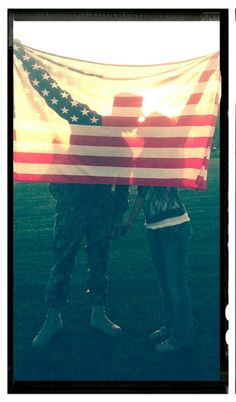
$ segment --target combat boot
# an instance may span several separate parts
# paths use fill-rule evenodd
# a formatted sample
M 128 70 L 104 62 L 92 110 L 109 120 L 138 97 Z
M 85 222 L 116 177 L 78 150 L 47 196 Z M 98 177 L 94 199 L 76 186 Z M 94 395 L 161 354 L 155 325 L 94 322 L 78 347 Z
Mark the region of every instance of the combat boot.
M 114 336 L 121 335 L 122 333 L 122 329 L 116 324 L 109 320 L 109 319 L 106 315 L 104 306 L 96 305 L 98 306 L 93 306 L 91 316 L 91 320 L 90 322 L 92 327 L 97 329 L 109 336 Z
M 60 313 L 57 309 L 52 308 L 48 310 L 47 316 L 45 321 L 42 327 L 33 340 L 32 345 L 32 347 L 37 348 L 45 346 L 50 343 L 52 339 L 57 333 L 63 329 L 63 324 Z

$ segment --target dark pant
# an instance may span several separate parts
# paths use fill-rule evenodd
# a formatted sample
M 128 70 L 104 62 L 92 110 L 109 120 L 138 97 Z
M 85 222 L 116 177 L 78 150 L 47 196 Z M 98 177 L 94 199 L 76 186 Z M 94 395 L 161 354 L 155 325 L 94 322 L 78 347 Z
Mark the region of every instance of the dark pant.
M 88 287 L 91 298 L 93 304 L 105 304 L 107 289 L 107 279 L 106 274 L 108 262 L 110 243 L 110 237 L 112 226 L 112 222 L 111 199 L 108 197 L 100 202 L 92 193 L 89 198 L 84 199 L 69 197 L 65 197 L 64 192 L 56 195 L 56 210 L 55 225 L 54 242 L 55 264 L 51 270 L 50 276 L 46 292 L 46 302 L 49 307 L 60 307 L 68 300 L 71 274 L 77 253 L 83 239 L 86 238 L 86 247 L 88 258 L 89 270 Z M 109 205 L 105 205 L 107 201 Z
M 191 343 L 193 342 L 193 324 L 191 302 L 188 287 L 186 274 L 187 266 L 187 254 L 192 233 L 191 222 L 185 222 L 185 223 L 159 229 L 148 229 L 147 234 L 152 256 L 156 270 L 158 283 L 161 291 L 163 306 L 163 323 L 170 335 L 169 339 L 178 346 Z

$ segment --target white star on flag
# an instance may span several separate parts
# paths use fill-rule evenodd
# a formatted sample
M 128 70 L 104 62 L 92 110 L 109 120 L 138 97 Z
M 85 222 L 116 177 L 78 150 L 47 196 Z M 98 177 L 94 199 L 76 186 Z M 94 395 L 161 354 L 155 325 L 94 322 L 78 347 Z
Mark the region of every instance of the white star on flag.
M 66 108 L 66 107 L 62 107 L 64 108 L 61 108 L 61 110 L 63 114 L 67 114 L 69 109 Z
M 44 73 L 42 76 L 44 80 L 47 80 L 51 77 L 46 73 Z
M 51 88 L 57 88 L 59 86 L 54 82 L 49 84 L 53 87 Z
M 40 67 L 36 62 L 34 65 L 32 65 L 33 70 L 37 70 L 41 68 Z
M 65 91 L 61 93 L 62 98 L 67 98 L 69 96 L 68 93 L 66 93 Z
M 85 109 L 81 110 L 82 115 L 86 115 L 86 117 L 89 112 L 89 111 L 84 108 Z
M 38 86 L 39 85 L 39 81 L 36 79 L 35 78 L 32 82 L 34 86 Z
M 78 101 L 73 100 L 72 102 L 71 100 L 71 105 L 76 107 L 78 103 Z
M 30 55 L 29 57 L 26 53 L 23 57 L 24 62 L 25 61 L 28 61 L 30 59 Z
M 72 122 L 77 122 L 78 118 L 77 116 L 73 115 L 72 117 L 71 115 Z
M 52 104 L 57 104 L 58 103 L 58 99 L 54 98 L 51 99 Z
M 42 92 L 44 96 L 48 96 L 49 92 L 47 89 L 44 89 Z
M 92 123 L 96 123 L 98 120 L 95 116 L 91 119 L 90 119 Z

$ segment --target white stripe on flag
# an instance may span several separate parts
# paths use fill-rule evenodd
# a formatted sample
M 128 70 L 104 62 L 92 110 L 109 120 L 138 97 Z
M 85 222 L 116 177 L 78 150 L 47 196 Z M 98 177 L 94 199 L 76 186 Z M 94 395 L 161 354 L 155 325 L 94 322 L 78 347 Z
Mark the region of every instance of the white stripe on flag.
M 172 138 L 179 137 L 209 137 L 209 129 L 213 133 L 215 128 L 211 126 L 182 126 L 173 128 L 167 127 L 141 127 L 137 128 L 127 127 L 98 126 L 94 127 L 84 125 L 73 125 L 69 126 L 67 122 L 65 127 L 56 123 L 55 124 L 44 121 L 33 121 L 15 120 L 14 127 L 17 133 L 17 137 L 20 141 L 22 136 L 25 138 L 26 132 L 31 140 L 34 135 L 48 136 L 49 140 L 47 141 L 51 142 L 51 138 L 63 136 L 69 138 L 70 134 L 82 136 L 98 136 L 125 137 L 134 136 L 155 138 L 168 137 Z
M 124 157 L 128 157 L 163 158 L 191 158 L 189 157 L 199 158 L 204 157 L 206 147 L 194 148 L 144 148 L 138 147 L 134 148 L 114 147 L 107 146 L 105 147 L 96 146 L 96 154 L 94 151 L 95 146 L 85 146 L 69 145 L 37 143 L 17 142 L 14 146 L 14 151 L 19 152 L 61 154 L 76 155 L 103 156 Z

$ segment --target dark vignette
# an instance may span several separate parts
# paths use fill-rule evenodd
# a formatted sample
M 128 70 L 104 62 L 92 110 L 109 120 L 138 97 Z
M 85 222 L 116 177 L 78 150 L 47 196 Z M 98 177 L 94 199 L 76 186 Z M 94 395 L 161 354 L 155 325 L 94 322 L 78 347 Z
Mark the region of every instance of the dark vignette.
M 56 394 L 62 393 L 101 394 L 125 393 L 130 394 L 144 393 L 148 394 L 159 393 L 188 393 L 192 394 L 203 393 L 227 393 L 228 375 L 228 350 L 225 340 L 225 334 L 228 328 L 228 323 L 225 317 L 225 309 L 228 303 L 228 251 L 227 247 L 228 235 L 228 122 L 228 9 L 222 9 L 57 9 L 8 9 L 8 394 L 22 394 L 26 393 L 33 394 L 43 393 Z M 14 113 L 13 108 L 13 21 L 49 21 L 51 20 L 58 21 L 121 21 L 136 21 L 140 20 L 147 21 L 199 21 L 220 20 L 220 50 L 221 54 L 220 63 L 222 79 L 222 93 L 220 109 L 220 146 L 221 152 L 220 165 L 220 292 L 220 381 L 137 381 L 19 381 L 13 382 L 13 249 L 12 245 L 13 235 L 13 173 L 12 166 L 13 144 L 12 138 Z

